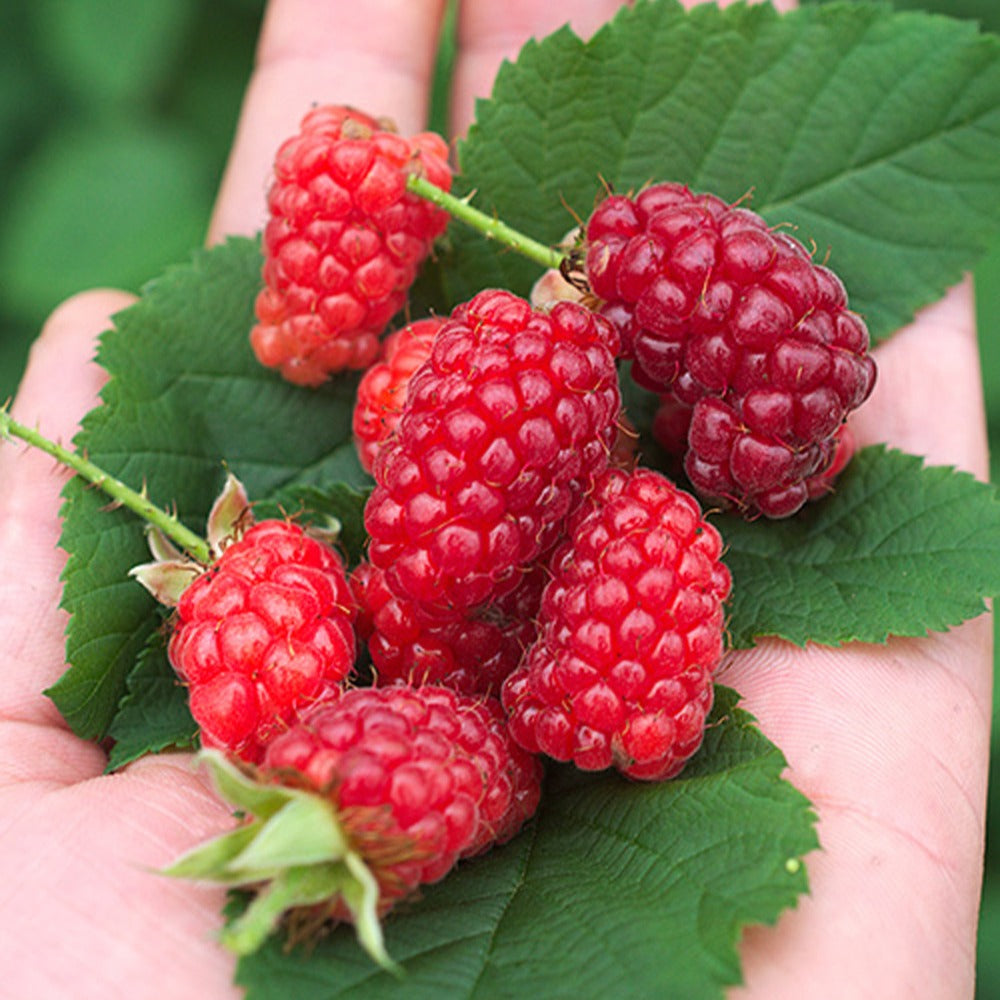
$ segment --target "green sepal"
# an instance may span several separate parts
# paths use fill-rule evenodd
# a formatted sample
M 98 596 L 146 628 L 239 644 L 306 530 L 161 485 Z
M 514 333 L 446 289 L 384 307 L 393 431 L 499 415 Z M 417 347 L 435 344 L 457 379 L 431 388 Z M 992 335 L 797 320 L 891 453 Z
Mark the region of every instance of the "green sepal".
M 180 857 L 159 873 L 172 877 L 218 882 L 236 886 L 246 884 L 246 873 L 242 870 L 233 870 L 229 867 L 232 861 L 246 850 L 263 825 L 261 821 L 255 820 L 198 846 Z
M 208 516 L 206 536 L 213 553 L 220 554 L 228 543 L 239 536 L 250 515 L 250 502 L 243 484 L 230 472 L 227 476 L 223 489 L 215 500 Z
M 162 605 L 169 608 L 176 608 L 183 593 L 203 571 L 203 567 L 191 560 L 178 559 L 176 560 L 158 560 L 138 565 L 129 570 L 129 576 L 136 580 Z M 151 531 L 149 537 L 156 537 Z
M 229 862 L 229 870 L 248 872 L 285 869 L 313 865 L 340 860 L 348 853 L 348 845 L 330 803 L 321 797 L 307 793 L 302 793 L 289 801 L 263 825 L 244 851 Z
M 160 603 L 169 608 L 177 607 L 183 593 L 194 580 L 205 571 L 206 566 L 184 555 L 158 525 L 150 524 L 146 531 L 147 542 L 154 560 L 134 567 L 128 572 Z M 228 544 L 237 539 L 252 520 L 248 496 L 241 482 L 229 472 L 223 489 L 215 500 L 208 517 L 206 539 L 213 559 L 217 559 Z
M 358 941 L 374 961 L 384 969 L 396 975 L 402 975 L 402 967 L 393 961 L 386 950 L 381 926 L 377 912 L 379 893 L 378 885 L 371 871 L 357 854 L 350 852 L 345 857 L 343 866 L 346 870 L 346 876 L 340 890 L 342 899 L 351 911 Z
M 261 782 L 217 750 L 204 750 L 199 756 L 208 767 L 219 795 L 249 818 L 244 824 L 191 850 L 161 872 L 167 876 L 219 883 L 232 887 L 257 887 L 258 893 L 246 911 L 222 932 L 222 943 L 237 954 L 246 956 L 259 948 L 289 911 L 341 900 L 352 915 L 359 943 L 380 967 L 397 974 L 401 971 L 387 954 L 378 915 L 379 885 L 361 856 L 352 850 L 329 799 L 305 790 Z
M 275 875 L 256 896 L 241 916 L 229 924 L 220 934 L 221 943 L 237 955 L 251 954 L 259 948 L 276 928 L 284 913 L 297 907 L 320 904 L 337 896 L 340 892 L 343 879 L 340 870 L 342 866 L 333 863 L 316 866 L 301 866 L 289 868 Z
M 219 751 L 206 748 L 199 753 L 198 758 L 209 770 L 211 779 L 222 798 L 237 809 L 265 820 L 277 813 L 288 801 L 305 793 L 281 785 L 262 783 Z
M 253 954 L 274 930 L 285 913 L 292 909 L 322 904 L 339 897 L 351 911 L 358 941 L 373 960 L 383 969 L 398 976 L 404 971 L 387 953 L 377 911 L 379 888 L 374 877 L 359 855 L 349 851 L 343 861 L 289 868 L 278 875 L 256 896 L 244 912 L 227 926 L 221 934 L 222 944 L 237 955 Z
M 184 559 L 183 553 L 158 526 L 150 524 L 146 528 L 146 540 L 155 562 L 178 562 Z

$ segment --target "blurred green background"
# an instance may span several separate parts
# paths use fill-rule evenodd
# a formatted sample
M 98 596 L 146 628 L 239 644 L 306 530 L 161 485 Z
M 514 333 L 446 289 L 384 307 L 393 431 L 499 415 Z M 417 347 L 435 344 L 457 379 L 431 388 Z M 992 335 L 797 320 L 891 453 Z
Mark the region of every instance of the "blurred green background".
M 0 14 L 0 211 L 0 402 L 14 393 L 32 341 L 46 315 L 66 296 L 97 285 L 137 290 L 167 265 L 184 259 L 201 242 L 232 137 L 264 10 L 264 0 L 4 0 Z M 978 997 L 1000 1000 L 1000 776 L 991 785 L 987 859 L 979 949 Z M 1000 438 L 1000 238 L 975 273 L 991 442 Z M 985 29 L 1000 33 L 999 0 L 893 0 L 897 9 L 920 9 L 979 21 Z M 993 775 L 1000 775 L 1000 735 L 994 729 Z M 994 458 L 993 480 L 1000 483 L 1000 464 Z

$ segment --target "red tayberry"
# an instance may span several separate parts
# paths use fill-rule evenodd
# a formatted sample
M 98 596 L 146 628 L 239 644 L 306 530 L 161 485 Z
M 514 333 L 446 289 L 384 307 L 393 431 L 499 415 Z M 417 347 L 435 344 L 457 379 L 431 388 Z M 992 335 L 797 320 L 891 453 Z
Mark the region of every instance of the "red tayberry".
M 378 685 L 401 683 L 416 685 L 428 683 L 440 684 L 465 694 L 498 695 L 503 680 L 514 670 L 535 634 L 535 622 L 544 576 L 540 571 L 526 575 L 515 591 L 468 617 L 442 621 L 429 614 L 421 604 L 393 592 L 386 582 L 383 570 L 363 561 L 349 577 L 359 608 L 357 633 L 367 644 Z
M 787 232 L 770 229 L 759 215 L 709 194 L 695 194 L 679 183 L 651 185 L 635 197 L 611 196 L 598 206 L 587 225 L 586 274 L 594 294 L 602 300 L 601 311 L 617 324 L 634 379 L 669 399 L 670 413 L 659 420 L 659 433 L 673 444 L 685 432 L 685 471 L 701 496 L 754 513 L 780 518 L 795 512 L 810 495 L 805 482 L 822 471 L 832 449 L 832 439 L 848 414 L 867 398 L 876 378 L 863 319 L 848 308 L 844 286 L 831 270 L 814 262 L 804 247 Z
M 514 589 L 527 569 L 558 540 L 569 512 L 606 464 L 615 439 L 621 406 L 614 357 L 618 342 L 612 326 L 580 305 L 564 302 L 543 314 L 509 292 L 488 289 L 457 308 L 436 335 L 430 357 L 411 380 L 404 410 L 394 435 L 379 452 L 373 470 L 376 486 L 365 507 L 365 523 L 370 536 L 369 559 L 385 571 L 392 591 L 425 605 L 434 615 L 460 618 Z
M 502 708 L 496 699 L 465 696 L 438 685 L 352 689 L 330 704 L 319 705 L 295 727 L 269 745 L 260 769 L 265 779 L 284 781 L 290 774 L 311 790 L 330 796 L 349 841 L 370 866 L 379 883 L 381 912 L 419 885 L 440 879 L 460 858 L 474 855 L 513 836 L 535 811 L 540 795 L 541 769 L 537 760 L 510 741 Z
M 440 136 L 428 132 L 404 139 L 386 124 L 342 105 L 319 106 L 304 117 L 299 133 L 282 144 L 275 159 L 273 183 L 268 194 L 269 218 L 263 234 L 263 285 L 255 304 L 257 321 L 249 339 L 260 363 L 280 370 L 285 379 L 300 384 L 317 386 L 338 370 L 367 368 L 377 357 L 379 336 L 402 306 L 434 239 L 446 229 L 448 214 L 406 190 L 406 175 L 417 172 L 445 191 L 451 183 L 447 144 Z
M 706 522 L 696 501 L 658 472 L 640 468 L 631 473 L 609 468 L 573 519 L 567 537 L 554 555 L 539 617 L 539 635 L 522 664 L 505 682 L 502 693 L 513 737 L 525 748 L 593 771 L 613 767 L 634 778 L 658 781 L 675 775 L 701 744 L 706 716 L 712 701 L 712 676 L 723 652 L 723 603 L 729 594 L 730 576 L 720 557 L 722 542 L 716 529 Z
M 180 594 L 168 649 L 171 664 L 189 689 L 189 704 L 204 746 L 223 748 L 250 762 L 258 761 L 268 741 L 293 723 L 300 711 L 337 688 L 353 668 L 355 656 L 355 605 L 340 556 L 330 547 L 309 535 L 296 523 L 274 520 L 253 525 Z
M 362 467 L 370 472 L 379 447 L 397 426 L 405 402 L 409 380 L 429 355 L 433 339 L 444 320 L 437 318 L 426 318 L 409 324 L 391 334 L 384 343 L 382 357 L 365 372 L 358 385 L 352 423 L 354 442 Z
M 443 878 L 460 859 L 475 856 L 513 837 L 538 808 L 542 771 L 540 761 L 510 740 L 503 711 L 497 699 L 463 696 L 442 686 L 353 688 L 328 702 L 317 703 L 293 727 L 270 743 L 260 767 L 237 765 L 213 750 L 204 754 L 221 795 L 248 818 L 245 823 L 186 854 L 167 869 L 170 875 L 258 889 L 246 910 L 223 931 L 222 940 L 239 955 L 255 951 L 283 919 L 293 940 L 306 940 L 333 920 L 354 922 L 361 945 L 385 968 L 393 965 L 384 948 L 379 918 L 420 886 Z

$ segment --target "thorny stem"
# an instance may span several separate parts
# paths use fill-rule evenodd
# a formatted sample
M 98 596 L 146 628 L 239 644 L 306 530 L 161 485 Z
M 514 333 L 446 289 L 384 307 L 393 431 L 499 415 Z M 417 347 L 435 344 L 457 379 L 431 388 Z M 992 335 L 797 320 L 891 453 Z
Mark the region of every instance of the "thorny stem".
M 532 239 L 493 217 L 473 207 L 467 199 L 462 199 L 440 189 L 419 175 L 412 174 L 407 177 L 407 190 L 443 209 L 455 218 L 491 239 L 508 247 L 548 269 L 558 269 L 563 260 L 563 255 L 552 248 Z
M 6 406 L 0 406 L 0 438 L 17 438 L 49 455 L 101 490 L 113 500 L 132 511 L 148 523 L 156 527 L 198 562 L 206 564 L 212 560 L 212 553 L 208 542 L 185 527 L 177 518 L 153 504 L 146 496 L 135 491 L 84 457 L 47 438 L 39 432 L 16 421 L 9 413 Z

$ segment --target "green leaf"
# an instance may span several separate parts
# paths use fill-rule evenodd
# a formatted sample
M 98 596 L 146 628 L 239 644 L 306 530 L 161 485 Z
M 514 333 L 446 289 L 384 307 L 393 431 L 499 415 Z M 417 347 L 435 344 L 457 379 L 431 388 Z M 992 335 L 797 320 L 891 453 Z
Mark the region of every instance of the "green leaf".
M 102 393 L 103 403 L 88 415 L 74 444 L 100 466 L 138 489 L 145 484 L 150 498 L 165 508 L 175 506 L 183 523 L 200 532 L 229 469 L 244 483 L 251 498 L 264 499 L 296 484 L 365 486 L 369 481 L 358 465 L 349 427 L 357 376 L 338 378 L 319 391 L 298 390 L 258 364 L 248 345 L 253 300 L 259 285 L 260 257 L 255 241 L 235 239 L 222 246 L 196 253 L 189 264 L 175 267 L 147 287 L 140 301 L 117 316 L 115 328 L 102 336 L 98 359 L 111 376 Z M 66 650 L 71 667 L 49 692 L 73 729 L 84 738 L 99 739 L 108 733 L 126 689 L 126 679 L 160 619 L 153 601 L 128 573 L 132 566 L 149 560 L 141 521 L 123 510 L 107 510 L 101 494 L 74 481 L 67 486 L 62 544 L 70 555 L 65 572 L 63 605 L 71 614 Z M 190 735 L 186 729 L 175 734 L 179 741 Z
M 891 0 L 892 6 L 898 10 L 916 10 L 939 14 L 955 18 L 974 20 L 987 30 L 994 31 L 1000 30 L 1000 12 L 994 0 Z M 801 5 L 835 2 L 842 2 L 842 0 L 800 0 Z M 851 0 L 851 2 L 866 2 L 866 0 Z
M 190 715 L 186 690 L 181 684 L 168 663 L 162 634 L 157 630 L 139 657 L 126 682 L 127 692 L 117 710 L 109 735 L 115 742 L 109 754 L 107 769 L 113 771 L 146 754 L 176 747 L 193 747 L 196 742 L 197 727 Z
M 810 641 L 833 645 L 853 640 L 881 642 L 891 635 L 920 636 L 931 630 L 944 630 L 986 610 L 983 598 L 1000 593 L 1000 500 L 994 487 L 947 467 L 926 467 L 920 458 L 874 446 L 860 451 L 840 479 L 834 496 L 806 507 L 800 515 L 786 521 L 746 523 L 729 516 L 716 523 L 727 543 L 726 562 L 734 576 L 729 626 L 734 647 L 749 647 L 759 636 L 776 635 L 800 644 Z
M 127 678 L 153 635 L 160 621 L 154 603 L 139 583 L 127 577 L 128 569 L 148 558 L 143 533 L 125 511 L 106 509 L 98 495 L 77 480 L 70 480 L 64 491 L 62 543 L 70 555 L 63 573 L 62 607 L 72 615 L 67 631 L 66 656 L 70 667 L 46 692 L 75 732 L 84 739 L 101 740 L 107 733 L 127 688 Z
M 727 690 L 720 689 L 705 747 L 678 779 L 658 785 L 639 785 L 608 774 L 584 776 L 570 768 L 554 768 L 535 824 L 508 845 L 462 866 L 442 882 L 426 888 L 420 900 L 389 915 L 385 922 L 386 949 L 404 968 L 403 980 L 381 973 L 360 951 L 349 928 L 341 928 L 318 943 L 309 962 L 277 940 L 239 964 L 237 979 L 247 990 L 247 1000 L 297 1000 L 306 997 L 423 1000 L 491 998 L 607 996 L 622 1000 L 656 997 L 715 998 L 740 977 L 736 946 L 742 926 L 752 922 L 771 922 L 806 889 L 805 869 L 798 860 L 816 846 L 813 816 L 805 799 L 780 777 L 785 762 Z
M 884 4 L 832 4 L 778 16 L 769 5 L 696 6 L 687 14 L 674 0 L 658 0 L 625 9 L 585 45 L 567 29 L 525 47 L 516 62 L 500 69 L 491 98 L 479 104 L 476 124 L 460 148 L 460 192 L 476 190 L 476 205 L 542 241 L 557 242 L 578 217 L 586 217 L 606 184 L 622 191 L 656 180 L 675 180 L 737 200 L 752 191 L 752 206 L 774 224 L 787 224 L 837 270 L 877 339 L 887 336 L 961 277 L 985 249 L 1000 219 L 1000 39 L 979 34 L 971 23 L 915 13 L 895 14 Z M 499 255 L 474 235 L 455 228 L 452 251 L 441 254 L 437 267 L 446 294 L 456 302 L 486 284 L 501 285 L 526 294 L 538 271 L 513 255 Z
M 977 326 L 979 333 L 980 359 L 988 421 L 992 427 L 1000 428 L 1000 239 L 996 239 L 989 252 L 978 265 L 975 276 Z

